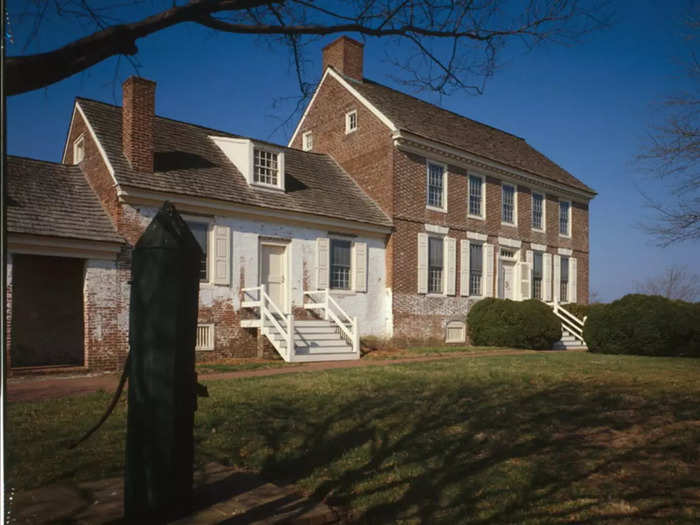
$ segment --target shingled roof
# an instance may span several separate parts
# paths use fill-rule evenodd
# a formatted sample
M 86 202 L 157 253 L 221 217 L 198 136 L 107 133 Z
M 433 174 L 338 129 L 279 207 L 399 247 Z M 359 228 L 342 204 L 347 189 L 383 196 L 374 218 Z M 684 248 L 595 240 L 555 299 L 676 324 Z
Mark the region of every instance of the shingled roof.
M 110 219 L 78 166 L 68 165 L 14 156 L 7 156 L 7 173 L 8 196 L 7 201 L 7 232 L 67 238 L 72 239 L 114 242 L 120 243 L 124 241 L 117 233 Z
M 427 102 L 367 79 L 360 81 L 344 76 L 343 78 L 398 128 L 415 134 L 503 164 L 586 192 L 595 193 L 592 189 L 528 144 L 525 139 L 438 107 Z
M 78 98 L 78 102 L 104 149 L 115 171 L 114 175 L 120 185 L 138 188 L 219 200 L 274 209 L 279 209 L 391 227 L 391 221 L 371 198 L 366 195 L 352 178 L 328 155 L 302 151 L 275 145 L 285 152 L 285 192 L 267 191 L 251 187 L 242 175 L 209 136 L 245 138 L 225 132 L 157 116 L 154 120 L 154 173 L 137 172 L 132 169 L 122 150 L 122 108 L 88 99 Z

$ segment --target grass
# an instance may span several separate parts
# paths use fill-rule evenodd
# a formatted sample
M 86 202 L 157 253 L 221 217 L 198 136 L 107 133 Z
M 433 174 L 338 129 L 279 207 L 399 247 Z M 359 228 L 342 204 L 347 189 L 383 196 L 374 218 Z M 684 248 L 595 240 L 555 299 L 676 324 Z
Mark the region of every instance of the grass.
M 700 519 L 700 360 L 599 355 L 583 353 L 542 353 L 525 355 L 451 359 L 432 362 L 208 382 L 210 398 L 200 400 L 195 433 L 197 462 L 217 461 L 253 469 L 272 481 L 294 483 L 310 496 L 347 510 L 354 520 L 369 523 L 515 523 L 613 522 L 618 523 L 693 523 Z M 62 480 L 89 479 L 121 474 L 123 468 L 126 402 L 122 402 L 104 428 L 74 452 L 62 446 L 96 421 L 109 398 L 106 393 L 58 400 L 7 405 L 7 482 L 10 487 L 27 488 Z
M 285 367 L 298 366 L 300 363 L 287 363 L 279 359 L 259 359 L 244 358 L 240 359 L 231 359 L 219 360 L 212 362 L 203 362 L 195 364 L 197 373 L 203 375 L 211 373 L 232 372 Z
M 423 346 L 390 348 L 381 348 L 373 350 L 362 357 L 365 359 L 396 359 L 418 357 L 427 357 L 448 356 L 452 354 L 463 353 L 477 353 L 507 351 L 513 350 L 494 347 L 477 347 L 465 345 L 436 345 L 434 346 Z

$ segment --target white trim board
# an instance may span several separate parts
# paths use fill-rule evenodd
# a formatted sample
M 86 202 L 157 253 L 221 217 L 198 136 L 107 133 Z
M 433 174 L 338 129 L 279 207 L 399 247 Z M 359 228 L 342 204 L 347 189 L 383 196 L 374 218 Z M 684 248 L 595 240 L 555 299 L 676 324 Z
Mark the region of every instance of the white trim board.
M 485 234 L 480 233 L 476 232 L 467 231 L 466 235 L 468 239 L 479 241 L 487 241 L 488 236 Z
M 7 248 L 9 253 L 52 256 L 73 257 L 77 258 L 114 260 L 122 248 L 123 244 L 111 242 L 71 239 L 52 236 L 44 236 L 27 234 L 9 233 Z
M 502 246 L 510 247 L 518 249 L 521 247 L 522 243 L 520 240 L 512 239 L 498 236 L 498 243 L 501 247 Z
M 294 132 L 288 143 L 288 148 L 292 145 L 305 120 L 310 109 L 314 103 L 315 99 L 327 77 L 330 75 L 344 87 L 375 116 L 383 123 L 387 126 L 393 134 L 397 129 L 393 122 L 382 113 L 363 96 L 345 79 L 331 67 L 327 67 L 320 82 L 319 83 Z
M 246 216 L 270 222 L 289 221 L 308 227 L 319 229 L 326 229 L 330 228 L 343 230 L 353 233 L 372 234 L 376 236 L 384 236 L 392 231 L 392 227 L 376 225 L 303 213 L 215 200 L 176 194 L 172 194 L 123 186 L 118 191 L 119 201 L 134 206 L 147 206 L 160 207 L 166 199 L 176 205 L 179 211 L 209 215 L 234 216 Z
M 437 225 L 429 224 L 425 224 L 425 231 L 428 232 L 435 233 L 443 235 L 447 235 L 449 232 L 449 227 L 445 227 Z
M 573 255 L 573 251 L 571 249 L 565 248 L 558 248 L 557 254 L 567 256 L 571 256 Z

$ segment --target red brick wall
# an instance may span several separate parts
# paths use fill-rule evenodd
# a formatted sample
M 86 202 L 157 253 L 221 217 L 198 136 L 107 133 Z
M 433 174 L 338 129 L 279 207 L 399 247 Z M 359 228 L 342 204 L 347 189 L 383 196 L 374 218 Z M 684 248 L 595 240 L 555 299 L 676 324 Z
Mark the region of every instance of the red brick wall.
M 347 37 L 342 36 L 337 39 L 323 48 L 323 72 L 330 65 L 340 73 L 358 80 L 363 80 L 363 44 Z
M 123 113 L 122 137 L 124 153 L 135 171 L 153 172 L 153 156 L 154 150 L 153 123 L 155 111 L 155 95 L 156 83 L 142 78 L 132 76 L 125 81 L 122 86 L 123 94 Z

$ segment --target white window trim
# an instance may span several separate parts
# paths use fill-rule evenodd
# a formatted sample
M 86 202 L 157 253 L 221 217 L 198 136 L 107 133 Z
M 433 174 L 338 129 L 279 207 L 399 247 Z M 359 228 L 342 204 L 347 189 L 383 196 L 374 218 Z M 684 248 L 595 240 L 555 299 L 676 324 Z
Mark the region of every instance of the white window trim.
M 358 128 L 359 124 L 357 114 L 357 110 L 351 110 L 345 114 L 345 134 L 349 134 L 355 132 Z M 352 114 L 355 116 L 355 127 L 353 128 L 350 127 L 351 119 Z
M 284 182 L 284 173 L 285 169 L 284 152 L 276 148 L 265 147 L 253 144 L 251 163 L 252 167 L 251 174 L 251 185 L 278 190 L 284 190 L 285 187 Z M 277 184 L 272 184 L 261 182 L 255 182 L 255 150 L 268 153 L 272 153 L 277 155 Z
M 546 216 L 546 197 L 545 193 L 538 191 L 531 191 L 531 226 L 533 231 L 542 232 L 542 233 L 546 232 L 546 223 L 547 225 Z M 542 228 L 535 228 L 533 218 L 534 214 L 534 195 L 538 195 L 542 197 Z
M 312 131 L 307 131 L 302 133 L 302 150 L 305 151 L 312 151 L 313 149 L 313 136 Z
M 474 219 L 485 220 L 486 214 L 486 183 L 485 176 L 478 174 L 479 173 L 468 172 L 467 183 L 467 216 Z M 469 209 L 470 197 L 470 177 L 481 178 L 481 215 L 476 215 L 471 213 Z
M 567 238 L 571 238 L 572 226 L 573 219 L 572 204 L 572 200 L 559 199 L 559 207 L 557 219 L 558 219 L 557 228 L 558 233 L 559 231 L 559 236 Z M 561 214 L 561 203 L 568 203 L 568 220 L 567 222 L 568 230 L 567 234 L 562 234 L 560 230 Z
M 85 147 L 84 134 L 82 134 L 73 142 L 73 164 L 79 164 L 85 157 Z M 82 150 L 83 154 L 80 160 L 76 161 L 77 154 L 79 146 L 82 146 Z
M 353 295 L 356 293 L 355 286 L 355 278 L 354 251 L 355 241 L 351 238 L 333 234 L 328 235 L 329 241 L 328 270 L 328 290 L 331 294 L 346 295 Z M 332 258 L 332 244 L 334 240 L 337 241 L 346 241 L 350 243 L 350 264 L 349 287 L 348 289 L 335 288 L 331 288 Z
M 501 219 L 501 224 L 505 226 L 516 227 L 518 226 L 518 193 L 517 184 L 513 183 L 503 182 L 501 184 L 501 207 L 500 211 Z M 503 221 L 503 187 L 508 186 L 513 188 L 513 221 L 515 222 L 509 223 Z
M 428 297 L 447 297 L 447 265 L 448 263 L 447 244 L 444 240 L 449 236 L 446 234 L 444 235 L 432 233 L 428 233 L 428 254 L 426 268 L 428 272 L 428 291 L 430 286 L 430 238 L 440 239 L 442 242 L 443 259 L 442 274 L 442 292 L 439 293 L 427 291 L 425 295 Z
M 466 322 L 457 320 L 451 320 L 446 323 L 445 328 L 446 333 L 445 336 L 445 343 L 466 343 Z M 461 334 L 462 334 L 460 339 L 449 339 L 450 327 L 452 323 L 460 323 L 459 327 L 462 331 Z
M 469 280 L 467 284 L 468 288 L 468 293 L 467 297 L 478 299 L 484 298 L 486 268 L 486 252 L 485 241 L 478 241 L 470 239 L 469 238 L 468 245 L 469 250 L 472 244 L 477 245 L 481 245 L 482 253 L 482 272 L 481 276 L 482 280 L 481 293 L 480 295 L 473 295 L 471 292 L 471 251 L 470 254 L 470 266 L 468 269 Z
M 197 323 L 197 330 L 200 327 L 208 327 L 208 338 L 206 346 L 202 347 L 195 347 L 195 351 L 213 351 L 215 348 L 215 325 L 212 323 Z
M 448 172 L 446 164 L 428 159 L 426 159 L 426 209 L 427 209 L 443 213 L 447 213 L 447 196 Z M 443 167 L 443 178 L 442 201 L 442 207 L 438 207 L 428 204 L 429 190 L 429 170 L 431 164 L 437 166 Z
M 213 229 L 214 221 L 213 217 L 190 215 L 183 214 L 182 219 L 186 222 L 193 222 L 207 225 L 207 251 L 206 256 L 207 276 L 207 280 L 200 280 L 200 285 L 204 284 L 213 286 L 211 258 L 211 253 L 214 240 L 213 237 Z

